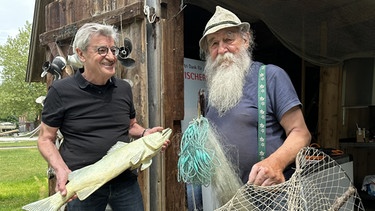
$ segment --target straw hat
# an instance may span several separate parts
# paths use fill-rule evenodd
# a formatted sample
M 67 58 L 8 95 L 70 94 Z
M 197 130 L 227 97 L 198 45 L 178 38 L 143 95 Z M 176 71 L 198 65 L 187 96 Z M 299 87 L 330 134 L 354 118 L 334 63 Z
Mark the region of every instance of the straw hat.
M 201 49 L 206 50 L 207 46 L 206 36 L 210 34 L 214 33 L 224 28 L 233 27 L 243 27 L 245 31 L 249 31 L 250 27 L 250 24 L 246 22 L 241 22 L 241 21 L 235 14 L 230 11 L 219 6 L 216 6 L 216 10 L 214 14 L 211 18 L 207 23 L 204 30 L 203 35 L 199 42 L 199 45 Z

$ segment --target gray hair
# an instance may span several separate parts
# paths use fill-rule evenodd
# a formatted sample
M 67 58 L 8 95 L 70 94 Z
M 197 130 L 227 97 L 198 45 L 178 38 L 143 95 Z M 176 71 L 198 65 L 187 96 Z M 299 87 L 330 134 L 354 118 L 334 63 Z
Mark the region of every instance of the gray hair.
M 108 37 L 112 37 L 115 43 L 118 43 L 119 38 L 118 37 L 117 29 L 113 26 L 100 24 L 98 23 L 86 23 L 80 28 L 78 30 L 75 36 L 73 44 L 73 53 L 76 54 L 76 48 L 78 48 L 82 50 L 82 51 L 86 51 L 89 43 L 93 35 L 102 35 Z
M 249 51 L 251 55 L 255 44 L 254 42 L 254 38 L 253 31 L 252 32 L 251 28 L 248 30 L 247 30 L 243 27 L 240 28 L 240 33 L 244 39 L 248 38 L 249 40 L 248 39 L 249 44 L 248 51 Z M 248 37 L 247 33 L 248 31 L 249 35 Z

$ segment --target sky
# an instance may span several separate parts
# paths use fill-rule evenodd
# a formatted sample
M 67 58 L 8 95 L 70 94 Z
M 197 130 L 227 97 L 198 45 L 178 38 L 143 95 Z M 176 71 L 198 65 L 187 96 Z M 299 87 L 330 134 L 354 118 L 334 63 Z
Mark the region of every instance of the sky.
M 9 37 L 14 38 L 19 33 L 19 29 L 23 28 L 28 20 L 31 24 L 33 21 L 33 16 L 34 12 L 35 0 L 7 0 L 5 1 L 1 1 L 0 14 L 0 45 L 4 45 Z M 0 75 L 3 68 L 4 67 L 0 66 Z M 3 82 L 0 76 L 0 84 Z
M 24 27 L 27 20 L 32 24 L 35 2 L 35 0 L 7 0 L 1 1 L 0 14 L 0 45 L 5 44 L 9 36 L 13 38 L 19 33 L 19 29 Z

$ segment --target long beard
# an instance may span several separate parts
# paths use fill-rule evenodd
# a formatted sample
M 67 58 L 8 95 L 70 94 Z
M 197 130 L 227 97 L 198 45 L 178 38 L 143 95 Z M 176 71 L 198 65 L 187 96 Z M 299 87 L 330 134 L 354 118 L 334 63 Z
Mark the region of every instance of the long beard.
M 249 70 L 251 62 L 251 58 L 247 49 L 246 48 L 242 48 L 239 53 L 235 55 L 235 54 L 228 52 L 223 55 L 218 55 L 214 61 L 210 56 L 206 61 L 205 72 L 207 83 L 209 93 L 208 100 L 209 105 L 215 107 L 218 111 L 220 116 L 224 115 L 226 112 L 238 104 L 243 94 L 243 86 L 245 82 L 245 78 Z

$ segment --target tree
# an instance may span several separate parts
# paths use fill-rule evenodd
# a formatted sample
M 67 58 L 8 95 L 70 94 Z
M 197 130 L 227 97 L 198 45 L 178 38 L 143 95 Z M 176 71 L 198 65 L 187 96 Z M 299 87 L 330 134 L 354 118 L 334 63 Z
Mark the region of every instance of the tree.
M 0 119 L 9 119 L 9 117 L 25 117 L 27 121 L 35 121 L 41 111 L 42 107 L 41 105 L 36 103 L 35 101 L 37 97 L 42 96 L 46 94 L 46 86 L 42 83 L 29 83 L 25 81 L 31 33 L 31 24 L 27 21 L 24 27 L 19 29 L 19 34 L 14 37 L 8 37 L 7 41 L 4 45 L 0 45 L 0 64 L 3 68 L 0 74 L 2 82 L 0 85 Z

